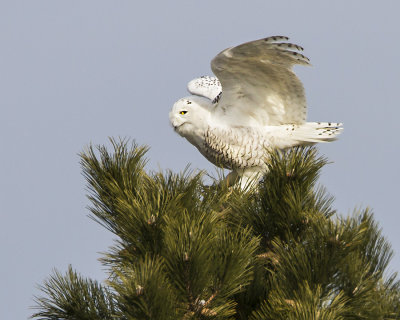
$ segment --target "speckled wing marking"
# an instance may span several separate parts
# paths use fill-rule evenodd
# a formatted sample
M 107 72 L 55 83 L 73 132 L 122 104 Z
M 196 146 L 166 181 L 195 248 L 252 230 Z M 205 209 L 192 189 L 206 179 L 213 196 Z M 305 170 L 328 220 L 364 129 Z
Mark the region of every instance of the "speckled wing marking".
M 275 36 L 246 43 L 225 50 L 218 54 L 211 62 L 211 68 L 222 84 L 223 94 L 217 106 L 216 116 L 226 123 L 233 125 L 252 125 L 257 124 L 261 125 L 300 124 L 305 122 L 307 114 L 306 100 L 303 85 L 291 69 L 295 64 L 308 65 L 309 59 L 297 51 L 304 50 L 300 46 L 286 42 L 289 38 L 281 36 Z
M 218 101 L 221 94 L 222 88 L 220 81 L 215 77 L 206 76 L 202 76 L 202 77 L 194 79 L 189 82 L 187 86 L 188 90 L 191 94 L 202 96 L 212 100 L 214 104 Z
M 209 128 L 205 133 L 203 150 L 201 150 L 204 156 L 211 162 L 216 165 L 229 169 L 256 167 L 265 167 L 264 161 L 266 148 L 268 147 L 268 142 L 263 135 L 259 132 L 250 128 Z

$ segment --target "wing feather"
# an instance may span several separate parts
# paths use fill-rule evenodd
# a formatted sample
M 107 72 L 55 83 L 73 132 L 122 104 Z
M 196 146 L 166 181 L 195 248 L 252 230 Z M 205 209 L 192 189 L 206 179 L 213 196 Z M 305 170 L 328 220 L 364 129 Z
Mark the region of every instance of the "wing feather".
M 215 77 L 206 76 L 202 76 L 202 77 L 194 79 L 189 82 L 187 86 L 188 90 L 191 94 L 202 96 L 214 101 L 220 94 L 222 90 L 222 87 L 220 81 Z
M 281 36 L 276 36 L 245 43 L 225 50 L 220 53 L 212 60 L 211 65 L 212 70 L 222 84 L 223 94 L 215 109 L 215 116 L 222 121 L 232 125 L 245 125 L 258 126 L 288 124 L 286 123 L 300 124 L 305 122 L 307 113 L 306 100 L 303 85 L 291 69 L 295 64 L 309 65 L 309 59 L 297 51 L 303 51 L 302 47 L 286 42 L 289 38 Z

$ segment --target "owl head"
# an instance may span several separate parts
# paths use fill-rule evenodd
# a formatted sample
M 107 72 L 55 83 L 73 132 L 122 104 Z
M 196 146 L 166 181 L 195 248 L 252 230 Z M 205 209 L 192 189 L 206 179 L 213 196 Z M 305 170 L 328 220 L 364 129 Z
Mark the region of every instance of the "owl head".
M 191 96 L 180 99 L 173 106 L 172 110 L 169 114 L 170 121 L 176 132 L 183 136 L 193 133 L 198 130 L 205 130 L 207 125 L 210 114 L 210 108 L 212 104 L 210 100 L 202 97 L 196 96 Z

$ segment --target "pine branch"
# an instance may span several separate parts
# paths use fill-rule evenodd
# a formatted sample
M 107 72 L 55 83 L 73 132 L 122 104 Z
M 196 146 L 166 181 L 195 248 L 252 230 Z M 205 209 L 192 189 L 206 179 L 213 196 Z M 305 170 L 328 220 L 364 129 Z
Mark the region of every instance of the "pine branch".
M 125 203 L 129 203 L 135 200 L 142 186 L 146 184 L 147 175 L 144 171 L 144 167 L 146 162 L 143 158 L 149 147 L 139 147 L 134 141 L 130 150 L 128 150 L 128 141 L 109 139 L 114 149 L 112 154 L 107 151 L 106 147 L 102 146 L 97 146 L 98 157 L 92 145 L 88 147 L 85 152 L 81 153 L 81 164 L 84 176 L 88 182 L 89 198 L 93 205 L 90 209 L 95 217 L 94 220 L 98 222 L 114 233 L 118 235 L 120 231 L 118 219 Z
M 299 289 L 291 294 L 289 299 L 287 293 L 278 287 L 270 293 L 268 301 L 265 301 L 259 309 L 253 312 L 251 320 L 271 319 L 278 320 L 320 319 L 327 320 L 344 320 L 348 311 L 348 307 L 346 305 L 347 299 L 342 292 L 329 292 L 324 294 L 320 285 L 313 289 L 309 285 L 307 281 L 299 285 Z
M 118 305 L 121 312 L 127 319 L 156 320 L 160 320 L 177 319 L 178 316 L 176 306 L 178 302 L 175 296 L 165 272 L 165 265 L 162 258 L 153 258 L 148 255 L 133 264 L 125 265 L 114 272 L 118 275 L 118 280 L 110 281 L 109 284 L 113 287 L 117 294 Z
M 80 319 L 85 320 L 102 319 L 107 320 L 124 318 L 115 317 L 118 311 L 114 294 L 109 290 L 95 281 L 83 278 L 79 275 L 69 266 L 68 270 L 64 276 L 57 271 L 47 280 L 39 288 L 46 297 L 35 297 L 36 307 L 33 307 L 39 311 L 31 317 L 44 320 L 65 319 Z

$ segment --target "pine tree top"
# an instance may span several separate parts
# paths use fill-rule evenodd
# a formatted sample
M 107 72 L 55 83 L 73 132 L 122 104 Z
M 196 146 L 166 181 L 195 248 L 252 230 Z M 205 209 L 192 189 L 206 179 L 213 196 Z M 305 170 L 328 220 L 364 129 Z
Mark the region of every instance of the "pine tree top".
M 204 173 L 196 173 L 188 169 L 178 174 L 168 172 L 147 172 L 145 168 L 147 147 L 111 139 L 113 151 L 109 151 L 103 146 L 87 148 L 81 155 L 81 165 L 88 184 L 91 217 L 116 235 L 117 239 L 100 260 L 108 270 L 107 280 L 102 284 L 82 277 L 70 268 L 65 275 L 56 271 L 41 287 L 45 297 L 36 297 L 36 312 L 33 317 L 39 319 L 302 319 L 400 319 L 399 283 L 395 275 L 387 274 L 386 269 L 392 255 L 390 246 L 383 236 L 369 209 L 354 212 L 350 217 L 339 216 L 332 207 L 333 199 L 317 182 L 320 170 L 327 162 L 313 147 L 297 148 L 284 152 L 273 152 L 267 160 L 268 172 L 257 186 L 246 191 L 219 183 L 209 186 L 203 183 Z

